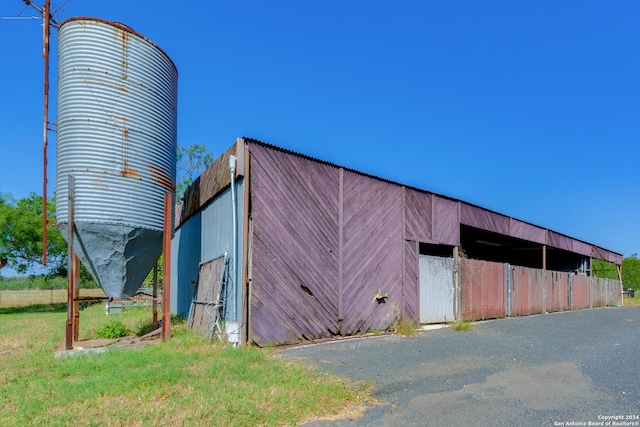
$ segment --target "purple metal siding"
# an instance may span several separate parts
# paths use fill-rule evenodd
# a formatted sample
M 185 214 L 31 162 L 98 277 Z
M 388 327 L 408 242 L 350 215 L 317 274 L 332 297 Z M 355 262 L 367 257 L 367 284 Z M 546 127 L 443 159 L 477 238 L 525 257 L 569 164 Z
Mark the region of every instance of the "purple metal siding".
M 341 330 L 342 334 L 349 335 L 373 329 L 385 329 L 399 317 L 402 303 L 402 261 L 404 248 L 402 237 L 402 188 L 391 184 L 351 172 L 345 170 L 344 174 L 343 241 L 343 303 L 344 313 Z M 383 303 L 379 303 L 375 298 L 379 291 L 389 296 Z
M 461 208 L 460 223 L 466 225 L 481 229 L 498 233 L 505 235 L 509 235 L 509 217 L 493 212 L 465 203 L 461 203 Z
M 540 227 L 512 218 L 511 217 L 510 226 L 510 236 L 542 244 L 546 244 L 546 230 Z
M 456 246 L 460 245 L 460 227 L 459 202 L 433 195 L 433 240 L 438 243 Z
M 623 255 L 619 255 L 598 247 L 593 246 L 591 256 L 610 262 L 614 263 L 621 266 Z
M 572 244 L 572 248 L 573 252 L 589 257 L 591 255 L 592 247 L 593 246 L 577 240 L 573 240 Z
M 462 277 L 461 284 L 461 312 L 463 320 L 481 320 L 506 316 L 505 264 L 471 259 L 461 259 L 461 273 Z
M 257 145 L 252 147 L 251 170 L 251 199 L 253 215 L 251 309 L 250 338 L 259 344 L 274 343 L 290 343 L 305 339 L 316 339 L 339 333 L 338 322 L 338 251 L 339 247 L 338 216 L 339 175 L 337 169 L 330 166 Z
M 547 244 L 553 247 L 570 251 L 572 250 L 572 243 L 573 239 L 571 238 L 549 230 L 547 234 Z
M 543 270 L 516 266 L 512 268 L 511 315 L 519 316 L 543 313 Z
M 403 317 L 408 320 L 419 321 L 419 299 L 418 295 L 419 289 L 419 247 L 417 242 L 409 241 L 404 241 L 404 263 L 403 292 L 404 308 Z
M 410 189 L 406 189 L 405 204 L 405 238 L 408 240 L 415 240 L 425 242 L 432 242 L 432 204 L 433 194 L 420 192 Z

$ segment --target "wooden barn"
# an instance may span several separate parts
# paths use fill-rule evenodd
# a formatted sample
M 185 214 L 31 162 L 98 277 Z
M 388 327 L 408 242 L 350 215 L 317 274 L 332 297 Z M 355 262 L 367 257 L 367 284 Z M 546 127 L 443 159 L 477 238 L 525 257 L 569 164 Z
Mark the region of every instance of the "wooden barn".
M 419 323 L 441 323 L 460 319 L 473 320 L 586 308 L 622 303 L 621 282 L 590 277 L 593 257 L 621 266 L 622 255 L 574 238 L 463 201 L 396 183 L 247 138 L 239 138 L 187 191 L 177 210 L 175 235 L 172 242 L 172 312 L 188 315 L 190 324 L 198 325 L 203 334 L 224 334 L 231 342 L 280 345 L 389 329 L 402 320 Z

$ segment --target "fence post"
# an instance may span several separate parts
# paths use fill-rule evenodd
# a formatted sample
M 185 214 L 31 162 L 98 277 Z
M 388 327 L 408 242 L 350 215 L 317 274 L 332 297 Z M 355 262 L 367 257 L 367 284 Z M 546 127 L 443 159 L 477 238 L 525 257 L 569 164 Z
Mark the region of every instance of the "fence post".
M 574 309 L 573 304 L 573 280 L 574 272 L 571 272 L 569 276 L 569 310 L 573 310 Z
M 454 267 L 454 291 L 455 296 L 454 307 L 455 307 L 454 318 L 459 321 L 462 320 L 460 315 L 461 305 L 461 300 L 460 277 L 460 263 L 459 250 L 458 246 L 453 247 Z

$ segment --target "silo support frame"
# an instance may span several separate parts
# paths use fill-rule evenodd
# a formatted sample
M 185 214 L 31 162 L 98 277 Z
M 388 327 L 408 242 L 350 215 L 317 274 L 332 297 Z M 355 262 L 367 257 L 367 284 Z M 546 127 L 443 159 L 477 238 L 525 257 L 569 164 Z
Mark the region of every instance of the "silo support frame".
M 67 283 L 67 312 L 65 346 L 66 350 L 73 350 L 73 343 L 79 339 L 79 303 L 80 299 L 78 286 L 80 269 L 78 258 L 73 248 L 75 235 L 74 203 L 75 199 L 74 176 L 68 176 L 68 260 Z M 163 339 L 168 339 L 171 335 L 170 292 L 170 267 L 172 227 L 172 219 L 173 199 L 171 193 L 166 193 L 164 199 L 164 221 L 163 244 L 163 293 L 162 334 Z M 155 305 L 157 299 L 156 292 L 154 289 L 154 295 L 152 299 Z M 156 318 L 154 313 L 154 327 Z M 88 298 L 92 301 L 97 298 Z
M 73 349 L 73 341 L 78 339 L 79 323 L 79 315 L 77 298 L 79 293 L 77 279 L 79 275 L 76 270 L 79 272 L 77 256 L 74 251 L 75 223 L 74 213 L 75 189 L 75 185 L 74 176 L 68 175 L 68 228 L 68 263 L 67 280 L 68 284 L 67 289 L 67 310 L 66 333 L 65 347 L 68 351 Z

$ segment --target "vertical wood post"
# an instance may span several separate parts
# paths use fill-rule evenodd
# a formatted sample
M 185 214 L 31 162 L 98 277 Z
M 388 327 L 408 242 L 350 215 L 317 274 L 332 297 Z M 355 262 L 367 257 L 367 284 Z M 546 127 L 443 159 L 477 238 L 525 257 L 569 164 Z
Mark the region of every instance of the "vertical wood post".
M 47 265 L 47 159 L 48 131 L 48 104 L 49 82 L 49 52 L 50 18 L 51 20 L 50 9 L 50 0 L 45 0 L 42 11 L 43 19 L 43 48 L 44 70 L 44 97 L 43 132 L 43 225 L 43 243 L 42 264 Z
M 244 150 L 244 179 L 243 208 L 242 241 L 242 248 L 243 248 L 241 269 L 242 299 L 242 311 L 240 315 L 243 316 L 241 342 L 245 343 L 249 343 L 249 312 L 250 308 L 249 293 L 249 281 L 248 277 L 249 273 L 248 259 L 249 251 L 249 216 L 250 194 L 250 163 L 249 159 L 250 153 L 247 145 L 243 143 L 242 146 L 238 144 L 238 150 Z
M 622 278 L 622 265 L 618 266 L 617 267 L 619 280 L 620 286 L 620 304 L 623 305 L 624 305 L 623 287 Z
M 547 248 L 546 244 L 542 246 L 542 261 L 543 279 L 542 300 L 542 309 L 543 313 L 547 311 L 546 296 L 547 284 L 546 279 L 547 257 Z
M 338 223 L 338 308 L 338 333 L 340 334 L 342 325 L 344 306 L 343 300 L 344 286 L 344 205 L 344 168 L 339 168 L 339 180 Z
M 80 271 L 79 260 L 77 256 L 74 251 L 73 256 L 73 287 L 74 291 L 73 316 L 73 331 L 74 341 L 78 341 L 79 337 L 80 322 L 79 309 L 79 303 L 78 299 L 79 295 L 79 283 Z
M 173 225 L 171 221 L 172 219 L 172 193 L 166 193 L 164 199 L 164 221 L 163 244 L 163 307 L 162 332 L 163 340 L 169 339 L 171 335 L 170 299 L 170 274 L 171 252 L 171 241 Z
M 460 314 L 461 308 L 461 300 L 460 277 L 460 264 L 459 247 L 455 245 L 453 249 L 454 269 L 454 278 L 453 276 L 454 284 L 454 319 L 461 321 L 462 319 Z

